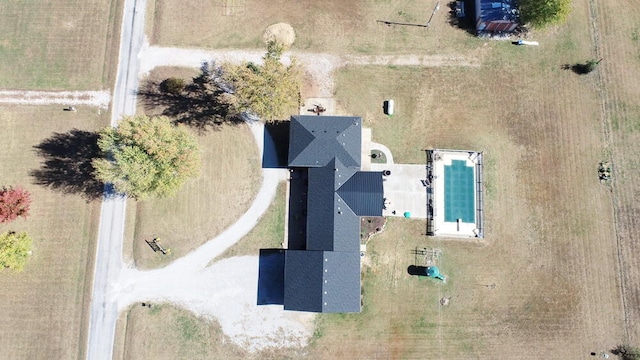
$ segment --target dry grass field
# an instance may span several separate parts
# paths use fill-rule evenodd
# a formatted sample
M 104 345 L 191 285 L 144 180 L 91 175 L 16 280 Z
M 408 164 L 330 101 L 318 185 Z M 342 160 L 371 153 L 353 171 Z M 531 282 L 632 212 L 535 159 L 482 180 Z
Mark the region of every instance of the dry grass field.
M 0 232 L 11 230 L 28 232 L 33 239 L 33 254 L 22 273 L 12 273 L 6 270 L 0 272 L 0 339 L 1 357 L 5 359 L 75 359 L 84 358 L 89 303 L 91 294 L 91 278 L 93 273 L 96 233 L 100 209 L 98 201 L 88 202 L 79 194 L 63 194 L 55 190 L 36 185 L 30 172 L 41 168 L 41 159 L 33 147 L 50 138 L 55 133 L 67 134 L 72 129 L 92 131 L 109 124 L 109 115 L 97 115 L 94 108 L 78 107 L 78 112 L 63 112 L 59 106 L 28 107 L 24 106 L 1 106 L 0 111 L 0 124 L 4 137 L 0 154 L 0 185 L 21 185 L 31 192 L 33 201 L 29 218 L 0 226 Z
M 376 22 L 376 20 L 426 24 L 438 0 L 405 1 L 395 0 L 386 1 L 370 0 L 340 1 L 288 0 L 271 1 L 249 0 L 214 0 L 204 3 L 198 0 L 153 0 L 149 2 L 147 32 L 152 43 L 162 46 L 221 48 L 263 48 L 263 31 L 271 24 L 285 22 L 292 25 L 296 33 L 296 41 L 292 49 L 316 52 L 345 53 L 379 53 L 383 52 L 404 53 L 413 52 L 444 55 L 451 53 L 458 54 L 473 43 L 464 31 L 451 31 L 451 26 L 447 23 L 449 18 L 448 7 L 442 2 L 428 29 L 406 26 L 389 26 Z
M 613 191 L 619 266 L 621 279 L 616 279 L 621 283 L 624 295 L 623 302 L 626 316 L 624 320 L 629 343 L 640 344 L 640 267 L 640 249 L 637 240 L 640 236 L 640 225 L 638 221 L 640 214 L 640 206 L 638 202 L 640 195 L 640 163 L 637 155 L 640 150 L 640 85 L 640 19 L 630 8 L 637 8 L 640 4 L 639 0 L 627 1 L 598 2 L 589 0 L 597 20 L 592 25 L 593 40 L 599 58 L 604 58 L 602 66 L 595 80 L 599 87 L 599 115 L 606 120 L 605 125 L 607 148 L 612 157 L 616 175 L 613 184 Z
M 640 267 L 638 237 L 640 162 L 635 158 L 640 149 L 640 86 L 640 21 L 633 11 L 640 2 L 575 0 L 568 24 L 530 35 L 541 47 L 516 47 L 506 42 L 487 42 L 473 38 L 441 21 L 426 33 L 389 27 L 371 28 L 357 16 L 374 10 L 384 15 L 398 14 L 405 4 L 390 2 L 335 4 L 326 21 L 322 21 L 323 9 L 315 20 L 304 12 L 314 8 L 308 1 L 300 12 L 287 0 L 273 17 L 265 3 L 262 16 L 272 22 L 287 21 L 299 31 L 298 49 L 338 52 L 438 52 L 469 51 L 483 60 L 480 68 L 351 67 L 338 72 L 336 97 L 343 112 L 363 116 L 365 126 L 373 128 L 373 140 L 389 146 L 397 162 L 424 163 L 423 149 L 437 147 L 470 149 L 485 151 L 485 213 L 486 239 L 477 242 L 424 237 L 424 221 L 392 218 L 384 232 L 369 241 L 363 276 L 364 306 L 362 314 L 319 316 L 316 333 L 310 346 L 295 355 L 318 358 L 539 359 L 587 359 L 591 352 L 606 351 L 625 341 L 640 346 Z M 254 26 L 237 36 L 225 24 L 254 16 L 254 23 L 262 25 L 254 14 L 257 4 L 246 0 L 244 15 L 222 16 L 222 8 L 211 9 L 188 5 L 179 10 L 171 1 L 156 2 L 152 26 L 153 42 L 164 45 L 227 47 L 258 47 L 263 26 Z M 411 251 L 417 247 L 435 247 L 444 251 L 439 266 L 448 279 L 446 284 L 407 275 L 407 267 L 416 261 Z M 225 340 L 211 325 L 201 322 L 197 326 L 212 344 L 193 358 L 248 357 L 237 350 L 216 345 Z M 604 59 L 596 73 L 580 76 L 561 67 L 593 58 Z M 615 175 L 611 186 L 598 183 L 597 162 L 611 159 Z M 171 328 L 181 315 L 176 313 L 157 325 L 178 338 L 180 331 Z M 396 114 L 390 118 L 381 114 L 382 100 L 391 98 L 396 101 Z M 168 23 L 188 18 L 203 20 L 173 32 Z M 363 5 L 350 22 L 339 20 L 355 4 Z M 151 346 L 130 343 L 134 352 Z M 447 297 L 450 304 L 440 307 L 439 299 Z M 327 32 L 331 30 L 339 32 L 333 39 Z M 374 45 L 362 47 L 368 37 Z M 382 6 L 394 10 L 383 14 Z M 431 37 L 438 30 L 442 36 Z
M 225 358 L 239 357 L 241 351 L 224 343 L 222 330 L 216 325 L 199 319 L 189 312 L 163 303 L 150 308 L 139 306 L 134 306 L 120 318 L 118 331 L 125 331 L 126 336 L 116 338 L 124 343 L 117 344 L 114 359 L 165 359 L 169 360 L 178 359 L 198 359 L 211 358 L 214 353 L 225 354 Z
M 23 1 L 9 0 L 0 2 L 0 56 L 0 89 L 82 90 L 97 90 L 111 87 L 115 77 L 122 1 L 106 0 L 89 0 Z
M 285 195 L 286 186 L 282 182 L 277 189 L 276 197 L 267 212 L 264 214 L 255 228 L 241 240 L 214 260 L 217 261 L 224 258 L 236 256 L 258 256 L 260 249 L 275 248 L 281 248 L 284 237 L 285 213 Z
M 288 349 L 272 350 L 257 354 L 248 354 L 242 349 L 225 340 L 225 336 L 218 324 L 198 318 L 189 312 L 168 304 L 160 304 L 150 308 L 133 306 L 120 317 L 117 332 L 117 343 L 114 358 L 131 360 L 138 359 L 235 359 L 239 358 L 260 359 L 284 359 L 295 355 Z M 244 238 L 215 260 L 235 256 L 250 255 L 257 256 L 261 248 L 278 248 L 282 242 L 284 227 L 285 187 L 282 183 L 278 190 L 277 198 L 255 228 Z
M 249 207 L 261 183 L 260 163 L 254 138 L 246 124 L 221 126 L 217 129 L 201 132 L 194 131 L 202 153 L 203 167 L 199 177 L 188 181 L 175 197 L 166 199 L 154 199 L 135 202 L 131 201 L 128 205 L 127 228 L 127 239 L 125 247 L 125 256 L 134 260 L 138 268 L 150 268 L 163 266 L 189 252 L 214 237 L 236 221 Z M 195 75 L 190 69 L 161 68 L 149 75 L 149 79 L 162 79 L 172 76 L 178 76 L 187 79 Z M 171 249 L 170 256 L 154 253 L 144 240 L 155 237 L 161 238 L 162 245 Z M 151 115 L 159 111 L 155 109 L 140 109 Z

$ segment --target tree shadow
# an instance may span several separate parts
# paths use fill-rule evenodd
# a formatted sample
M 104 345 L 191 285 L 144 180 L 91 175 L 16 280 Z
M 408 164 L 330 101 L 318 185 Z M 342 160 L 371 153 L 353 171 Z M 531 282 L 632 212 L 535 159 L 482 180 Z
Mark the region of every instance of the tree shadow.
M 410 265 L 407 269 L 407 273 L 410 275 L 415 276 L 427 276 L 427 267 L 422 266 Z
M 153 110 L 162 109 L 162 114 L 171 118 L 175 124 L 185 124 L 203 133 L 210 129 L 217 130 L 223 123 L 236 124 L 244 122 L 232 105 L 231 90 L 221 79 L 220 69 L 213 64 L 204 63 L 201 68 L 201 73 L 190 81 L 181 91 L 168 91 L 162 82 L 148 81 L 142 85 L 137 94 L 146 110 Z
M 105 184 L 93 176 L 94 169 L 92 165 L 92 160 L 102 155 L 97 143 L 99 133 L 74 129 L 66 133 L 57 133 L 34 147 L 37 153 L 44 161 L 40 169 L 33 170 L 29 173 L 34 179 L 35 184 L 50 188 L 66 194 L 80 194 L 89 201 L 100 197 L 104 194 Z
M 449 16 L 448 23 L 452 26 L 465 31 L 470 34 L 476 36 L 476 28 L 473 21 L 472 21 L 475 17 L 475 5 L 473 1 L 461 1 L 464 5 L 463 13 L 461 13 L 457 6 L 457 1 L 452 1 L 448 3 L 449 10 Z
M 588 63 L 577 63 L 573 64 L 564 64 L 560 66 L 564 70 L 568 70 L 572 71 L 576 74 L 580 75 L 584 75 L 588 74 L 594 70 L 594 67 L 592 66 Z

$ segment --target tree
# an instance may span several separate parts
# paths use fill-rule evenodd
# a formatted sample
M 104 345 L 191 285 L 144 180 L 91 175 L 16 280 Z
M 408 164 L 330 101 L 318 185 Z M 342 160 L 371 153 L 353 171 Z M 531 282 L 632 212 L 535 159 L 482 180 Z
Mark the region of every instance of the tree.
M 27 218 L 29 215 L 31 200 L 29 192 L 19 187 L 15 188 L 11 187 L 3 187 L 0 191 L 0 223 L 4 223 L 12 221 L 19 217 Z
M 233 86 L 234 104 L 238 111 L 252 111 L 264 120 L 281 119 L 288 116 L 298 106 L 300 86 L 301 71 L 295 59 L 291 58 L 290 66 L 285 65 L 280 61 L 284 49 L 282 45 L 272 41 L 267 44 L 267 52 L 263 58 L 263 65 L 248 62 L 238 65 L 227 64 L 223 65 L 223 78 Z
M 568 64 L 563 65 L 563 69 L 571 70 L 577 74 L 582 75 L 588 74 L 595 70 L 599 65 L 603 59 L 597 60 L 591 59 L 584 63 Z
M 187 179 L 198 175 L 201 167 L 200 152 L 195 138 L 183 128 L 173 125 L 169 118 L 163 116 L 157 117 L 150 117 L 142 115 L 122 119 L 117 128 L 105 128 L 99 134 L 98 145 L 103 154 L 92 163 L 95 170 L 94 174 L 99 180 L 113 184 L 116 190 L 136 199 L 141 199 L 153 197 L 168 197 L 174 195 Z
M 571 0 L 519 0 L 521 20 L 525 23 L 533 25 L 534 27 L 541 28 L 551 24 L 556 24 L 563 23 L 567 18 L 571 10 Z
M 612 351 L 615 355 L 619 356 L 622 360 L 640 360 L 640 349 L 631 346 L 626 344 L 620 344 Z
M 175 95 L 177 95 L 184 91 L 186 84 L 185 80 L 181 78 L 171 77 L 161 82 L 159 85 L 160 90 L 163 92 Z
M 31 252 L 32 243 L 32 239 L 24 232 L 18 234 L 12 231 L 11 231 L 0 234 L 0 267 L 9 269 L 18 272 L 22 271 Z
M 602 60 L 603 59 L 599 60 L 591 59 L 592 60 L 588 60 L 584 65 L 585 71 L 585 73 L 589 73 L 595 70 L 598 66 Z

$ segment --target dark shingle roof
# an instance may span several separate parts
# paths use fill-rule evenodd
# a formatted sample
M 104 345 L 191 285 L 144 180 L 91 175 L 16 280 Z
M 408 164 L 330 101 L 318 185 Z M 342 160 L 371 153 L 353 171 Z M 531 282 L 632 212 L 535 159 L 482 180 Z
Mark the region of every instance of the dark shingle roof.
M 360 224 L 359 218 L 335 191 L 357 171 L 344 167 L 339 160 L 335 159 L 322 168 L 310 168 L 308 174 L 309 180 L 307 204 L 307 250 L 343 251 L 359 251 L 359 244 L 350 239 L 353 236 L 359 237 Z
M 295 250 L 287 250 L 285 255 L 284 292 L 284 310 L 291 310 L 318 312 L 322 312 L 322 272 L 323 264 L 322 252 L 315 251 Z
M 292 191 L 306 191 L 306 231 L 302 232 L 298 229 L 295 235 L 306 233 L 306 247 L 287 250 L 285 257 L 285 275 L 284 306 L 286 310 L 322 312 L 360 312 L 360 216 L 381 216 L 383 203 L 382 172 L 361 172 L 361 120 L 357 117 L 294 116 L 291 120 L 289 162 L 291 168 L 308 168 L 304 177 L 292 179 Z M 295 199 L 300 202 L 303 197 L 296 195 Z M 297 169 L 291 173 L 298 177 Z M 307 186 L 298 183 L 304 180 Z M 290 232 L 296 230 L 290 226 Z
M 324 166 L 334 158 L 339 159 L 345 166 L 359 168 L 361 164 L 361 119 L 357 117 L 308 116 L 300 115 L 291 117 L 289 153 L 289 167 L 319 167 Z
M 356 172 L 352 177 L 339 188 L 337 192 L 340 197 L 346 202 L 356 215 L 361 216 L 382 216 L 383 198 L 383 181 L 381 172 Z
M 285 282 L 284 305 L 285 310 L 290 310 L 320 312 L 359 312 L 361 307 L 360 260 L 359 252 L 311 251 L 289 250 L 286 255 L 285 266 Z

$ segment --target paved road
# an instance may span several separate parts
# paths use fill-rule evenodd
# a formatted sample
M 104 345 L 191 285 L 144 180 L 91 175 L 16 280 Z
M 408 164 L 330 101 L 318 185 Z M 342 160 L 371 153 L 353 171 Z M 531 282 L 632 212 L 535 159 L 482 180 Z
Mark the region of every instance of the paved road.
M 102 359 L 112 360 L 116 323 L 118 314 L 116 299 L 110 294 L 113 285 L 117 280 L 121 271 L 122 248 L 126 202 L 126 197 L 113 195 L 107 187 L 103 201 L 101 211 L 91 307 L 90 308 L 90 320 L 87 350 L 87 359 L 93 360 Z M 122 115 L 134 115 L 136 99 L 135 93 L 138 83 L 138 72 L 139 66 L 138 55 L 142 46 L 144 37 L 144 19 L 146 4 L 146 0 L 125 0 L 120 44 L 118 69 L 113 99 L 111 125 L 116 126 Z

